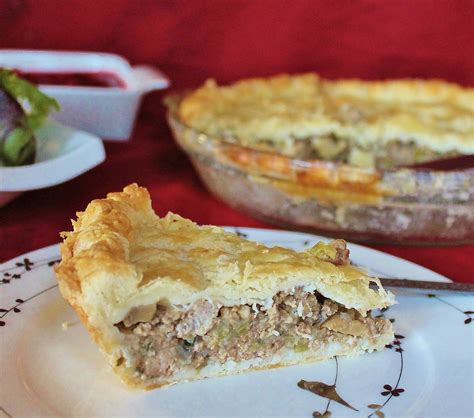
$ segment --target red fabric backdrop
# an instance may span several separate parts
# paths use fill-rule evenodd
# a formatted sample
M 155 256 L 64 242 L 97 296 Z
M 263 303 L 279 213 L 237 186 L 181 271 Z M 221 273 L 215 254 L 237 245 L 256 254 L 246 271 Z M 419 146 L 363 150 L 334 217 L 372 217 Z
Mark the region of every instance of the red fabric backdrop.
M 0 48 L 13 48 L 82 50 L 114 52 L 125 56 L 133 63 L 155 64 L 169 75 L 175 88 L 194 86 L 211 76 L 223 82 L 247 76 L 315 70 L 327 77 L 359 77 L 369 79 L 392 77 L 439 77 L 466 85 L 474 86 L 474 2 L 469 0 L 370 0 L 365 1 L 341 0 L 327 1 L 305 0 L 207 0 L 195 1 L 111 0 L 107 1 L 51 0 L 0 0 Z M 172 210 L 202 223 L 269 227 L 231 209 L 208 194 L 197 177 L 185 155 L 176 147 L 166 126 L 160 92 L 146 98 L 130 143 L 107 143 L 107 161 L 83 176 L 58 186 L 26 194 L 0 211 L 0 259 L 4 261 L 14 256 L 58 241 L 58 232 L 69 228 L 69 220 L 91 200 L 121 188 L 132 181 L 150 188 L 156 210 L 160 215 Z M 419 263 L 458 281 L 474 281 L 474 246 L 443 248 L 413 248 L 376 246 L 383 250 Z

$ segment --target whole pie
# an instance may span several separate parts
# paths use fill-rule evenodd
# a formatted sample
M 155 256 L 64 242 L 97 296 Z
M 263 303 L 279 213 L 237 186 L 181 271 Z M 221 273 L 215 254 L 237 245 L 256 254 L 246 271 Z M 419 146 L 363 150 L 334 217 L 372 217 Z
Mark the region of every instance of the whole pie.
M 371 310 L 387 307 L 394 303 L 393 295 L 382 288 L 378 279 L 369 277 L 362 270 L 350 265 L 346 243 L 340 239 L 327 244 L 321 242 L 301 252 L 279 247 L 268 247 L 214 226 L 199 226 L 191 221 L 171 213 L 161 219 L 154 213 L 147 190 L 133 184 L 118 193 L 109 193 L 107 198 L 92 201 L 73 223 L 73 231 L 63 233 L 64 241 L 61 245 L 62 262 L 55 268 L 62 295 L 73 307 L 115 370 L 132 387 L 152 388 L 190 380 L 327 359 L 337 355 L 355 355 L 381 349 L 394 338 L 391 323 L 382 317 L 371 317 Z
M 181 100 L 178 111 L 180 119 L 189 126 L 203 133 L 259 150 L 274 151 L 289 157 L 301 159 L 321 159 L 341 162 L 364 167 L 378 167 L 387 168 L 410 165 L 440 158 L 465 154 L 474 154 L 474 89 L 438 80 L 407 79 L 382 81 L 365 81 L 352 79 L 332 80 L 324 79 L 313 73 L 298 75 L 280 75 L 267 78 L 246 79 L 227 86 L 218 86 L 214 80 L 210 80 Z

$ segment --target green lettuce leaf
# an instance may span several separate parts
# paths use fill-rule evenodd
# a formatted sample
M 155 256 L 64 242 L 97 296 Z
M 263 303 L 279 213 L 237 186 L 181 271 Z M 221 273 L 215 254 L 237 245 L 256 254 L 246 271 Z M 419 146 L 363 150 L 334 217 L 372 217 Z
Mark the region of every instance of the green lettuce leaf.
M 8 165 L 20 165 L 32 162 L 35 152 L 36 147 L 34 133 L 35 130 L 42 126 L 47 117 L 52 110 L 59 110 L 59 104 L 55 99 L 43 93 L 33 84 L 21 78 L 11 71 L 6 69 L 0 69 L 0 87 L 20 104 L 26 114 L 17 121 L 17 127 L 4 138 L 0 138 L 0 158 Z
M 52 110 L 59 110 L 60 108 L 58 102 L 53 98 L 43 93 L 33 84 L 24 79 L 21 78 L 11 71 L 6 69 L 0 69 L 0 87 L 2 88 L 13 97 L 21 104 L 25 101 L 29 104 L 29 109 L 24 108 L 26 115 L 24 122 L 26 126 L 33 130 L 39 128 Z

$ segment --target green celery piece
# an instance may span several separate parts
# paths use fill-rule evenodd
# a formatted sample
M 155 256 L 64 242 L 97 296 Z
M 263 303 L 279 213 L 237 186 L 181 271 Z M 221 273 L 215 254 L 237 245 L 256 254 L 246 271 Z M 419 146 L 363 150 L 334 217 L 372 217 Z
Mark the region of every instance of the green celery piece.
M 294 351 L 300 353 L 298 352 L 303 352 L 308 351 L 309 347 L 309 345 L 308 341 L 303 341 L 301 340 L 297 342 L 297 343 L 294 347 Z
M 4 140 L 1 148 L 1 152 L 4 161 L 7 166 L 13 166 L 31 164 L 35 154 L 35 141 L 33 133 L 29 128 L 18 127 L 11 131 Z

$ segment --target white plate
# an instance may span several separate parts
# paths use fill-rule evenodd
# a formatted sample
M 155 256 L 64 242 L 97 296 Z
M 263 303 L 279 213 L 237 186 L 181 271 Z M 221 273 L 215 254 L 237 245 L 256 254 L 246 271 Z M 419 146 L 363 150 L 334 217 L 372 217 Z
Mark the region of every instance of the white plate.
M 0 166 L 0 207 L 22 192 L 43 188 L 59 184 L 78 176 L 101 163 L 105 158 L 105 152 L 101 139 L 91 134 L 65 126 L 55 122 L 49 121 L 36 132 L 37 142 L 37 152 L 34 164 L 14 167 L 6 167 Z
M 465 417 L 473 415 L 474 323 L 464 311 L 472 311 L 474 299 L 466 296 L 428 297 L 417 295 L 398 297 L 399 304 L 383 313 L 388 318 L 393 318 L 398 339 L 385 351 L 354 358 L 340 358 L 321 363 L 205 380 L 148 392 L 128 390 L 112 372 L 71 309 L 59 294 L 51 265 L 58 259 L 58 246 L 52 246 L 27 254 L 1 266 L 4 281 L 0 286 L 1 327 L 0 380 L 0 409 L 6 417 L 37 416 L 125 416 L 129 417 L 150 416 L 168 417 L 185 416 L 254 416 L 311 417 L 313 411 L 332 411 L 332 417 L 376 417 L 377 410 L 368 406 L 379 405 L 384 417 Z M 411 277 L 418 279 L 446 281 L 444 277 L 407 261 L 350 243 L 353 262 L 369 267 L 378 275 Z M 301 250 L 314 243 L 319 237 L 300 233 L 239 228 L 248 237 L 271 245 L 278 244 Z M 301 379 L 335 384 L 339 395 L 360 411 L 355 411 L 298 388 L 296 383 Z M 61 327 L 66 322 L 70 324 L 66 330 Z

